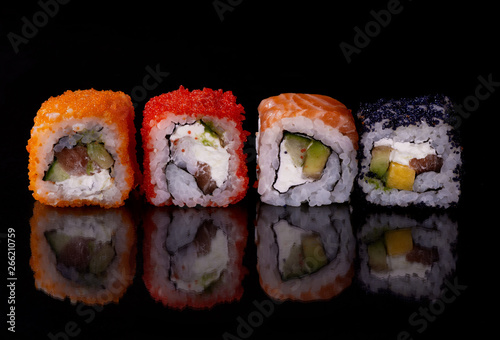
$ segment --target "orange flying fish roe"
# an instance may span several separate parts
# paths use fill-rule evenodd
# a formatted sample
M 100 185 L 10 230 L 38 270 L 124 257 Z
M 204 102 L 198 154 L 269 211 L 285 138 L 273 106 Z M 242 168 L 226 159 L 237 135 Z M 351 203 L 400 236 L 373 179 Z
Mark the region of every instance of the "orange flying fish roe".
M 57 125 L 69 119 L 79 119 L 98 118 L 103 125 L 112 125 L 122 134 L 121 138 L 124 147 L 117 147 L 117 153 L 124 167 L 130 167 L 133 171 L 133 175 L 128 178 L 127 182 L 132 189 L 141 182 L 141 175 L 136 158 L 136 150 L 134 118 L 134 109 L 129 96 L 119 91 L 101 91 L 90 89 L 88 90 L 67 91 L 56 97 L 51 97 L 42 104 L 34 120 L 34 125 L 31 131 L 31 137 L 28 142 L 27 149 L 29 156 L 29 176 L 30 182 L 29 189 L 33 191 L 34 198 L 43 203 L 60 206 L 82 206 L 92 203 L 85 200 L 76 199 L 69 202 L 60 200 L 57 204 L 49 203 L 47 199 L 48 193 L 41 195 L 37 192 L 37 182 L 41 181 L 45 174 L 37 172 L 39 160 L 45 155 L 38 155 L 38 149 L 45 141 L 46 136 L 52 132 Z M 106 208 L 121 206 L 123 201 L 101 205 Z M 128 192 L 122 195 L 124 201 L 128 197 Z

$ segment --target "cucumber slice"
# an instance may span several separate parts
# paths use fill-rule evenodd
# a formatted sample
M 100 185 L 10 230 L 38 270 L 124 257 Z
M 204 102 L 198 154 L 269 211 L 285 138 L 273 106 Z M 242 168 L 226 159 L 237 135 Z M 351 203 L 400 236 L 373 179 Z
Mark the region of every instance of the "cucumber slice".
M 217 139 L 220 138 L 221 133 L 218 131 L 213 122 L 209 121 L 204 121 L 200 120 L 200 122 L 204 127 L 205 128 L 205 132 L 210 134 L 213 138 Z
M 71 239 L 71 236 L 69 236 L 56 230 L 52 230 L 44 233 L 45 237 L 51 248 L 57 256 L 61 253 L 62 249 L 68 244 Z
M 105 271 L 108 267 L 114 258 L 116 254 L 114 247 L 109 243 L 102 243 L 98 249 L 94 251 L 91 257 L 89 265 L 89 272 L 93 274 L 97 275 Z
M 204 121 L 200 120 L 199 122 L 204 128 L 204 134 L 201 135 L 201 141 L 203 145 L 208 146 L 214 147 L 218 147 L 218 143 L 219 144 L 224 147 L 224 142 L 222 138 L 220 137 L 223 135 L 223 131 L 222 131 L 215 126 L 213 122 L 209 121 Z
M 103 144 L 94 142 L 87 145 L 87 152 L 91 160 L 93 161 L 103 169 L 109 169 L 113 165 L 114 161 L 110 154 L 108 153 Z
M 296 134 L 285 132 L 284 139 L 286 151 L 290 156 L 295 167 L 302 167 L 304 163 L 305 159 L 306 152 L 309 146 L 313 141 L 307 137 Z
M 70 176 L 63 168 L 56 158 L 52 164 L 49 169 L 46 173 L 43 179 L 45 181 L 58 182 L 63 181 L 70 178 Z
M 283 270 L 282 277 L 285 281 L 290 279 L 299 277 L 308 273 L 303 267 L 303 258 L 302 249 L 300 244 L 293 244 L 290 250 L 290 253 L 283 266 Z

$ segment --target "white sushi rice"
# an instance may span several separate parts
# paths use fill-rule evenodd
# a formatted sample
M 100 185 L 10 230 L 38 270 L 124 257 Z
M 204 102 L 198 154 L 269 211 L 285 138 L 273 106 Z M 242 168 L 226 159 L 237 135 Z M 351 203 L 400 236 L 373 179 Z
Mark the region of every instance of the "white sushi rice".
M 127 183 L 126 178 L 133 175 L 127 172 L 121 158 L 117 155 L 117 149 L 123 138 L 114 125 L 103 125 L 102 122 L 94 118 L 83 118 L 81 119 L 69 119 L 52 128 L 52 133 L 47 135 L 44 143 L 38 147 L 37 154 L 44 158 L 38 164 L 37 173 L 42 174 L 37 184 L 37 190 L 40 195 L 46 194 L 49 202 L 55 204 L 60 200 L 69 201 L 80 199 L 102 202 L 103 203 L 121 201 L 122 197 L 122 192 L 130 190 Z M 98 135 L 100 139 L 104 144 L 106 149 L 114 160 L 112 175 L 107 171 L 102 171 L 91 176 L 74 176 L 67 180 L 59 182 L 43 181 L 43 176 L 49 168 L 54 159 L 54 148 L 61 139 L 81 132 L 85 130 L 92 131 L 99 131 Z
M 336 129 L 332 128 L 319 119 L 314 120 L 304 117 L 284 118 L 258 135 L 258 162 L 259 166 L 258 191 L 263 202 L 277 206 L 284 205 L 298 206 L 304 203 L 314 206 L 324 205 L 332 203 L 340 203 L 348 201 L 357 171 L 356 151 L 350 139 L 342 134 Z M 327 162 L 321 178 L 318 180 L 291 187 L 287 192 L 281 193 L 273 187 L 280 164 L 279 152 L 284 131 L 303 134 L 320 141 L 327 146 L 331 148 L 332 152 Z
M 195 123 L 198 119 L 185 115 L 170 115 L 169 117 L 161 121 L 151 129 L 151 137 L 150 141 L 153 151 L 150 157 L 150 162 L 149 166 L 152 174 L 152 182 L 156 196 L 150 200 L 155 205 L 163 205 L 171 199 L 175 205 L 193 207 L 197 205 L 205 206 L 210 202 L 215 202 L 219 206 L 226 206 L 231 202 L 231 198 L 243 187 L 244 179 L 235 175 L 241 165 L 235 151 L 243 147 L 235 122 L 226 119 L 212 120 L 217 127 L 224 132 L 222 137 L 224 146 L 229 154 L 229 158 L 227 170 L 227 179 L 209 195 L 204 195 L 198 186 L 193 176 L 173 163 L 173 159 L 167 138 L 173 133 L 176 126 Z
M 365 193 L 367 201 L 384 206 L 406 206 L 420 203 L 434 207 L 447 207 L 451 204 L 458 201 L 460 193 L 460 183 L 457 176 L 454 172 L 461 164 L 461 152 L 460 147 L 454 147 L 450 141 L 449 133 L 453 127 L 442 122 L 433 127 L 423 122 L 416 126 L 401 126 L 394 130 L 390 128 L 382 128 L 387 121 L 383 120 L 374 124 L 370 131 L 363 134 L 361 138 L 362 151 L 359 176 L 357 182 Z M 375 143 L 384 139 L 389 139 L 395 142 L 428 143 L 443 160 L 443 166 L 439 172 L 425 172 L 416 176 L 412 191 L 384 188 L 384 185 L 376 180 L 369 180 L 368 174 L 371 161 L 371 151 Z

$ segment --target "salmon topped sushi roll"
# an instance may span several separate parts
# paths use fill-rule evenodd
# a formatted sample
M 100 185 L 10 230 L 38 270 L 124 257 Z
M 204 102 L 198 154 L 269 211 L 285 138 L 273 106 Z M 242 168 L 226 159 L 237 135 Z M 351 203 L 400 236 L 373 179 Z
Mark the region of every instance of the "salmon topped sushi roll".
M 322 95 L 286 93 L 262 101 L 259 106 L 259 127 L 257 148 L 258 158 L 258 191 L 263 202 L 274 205 L 288 205 L 297 206 L 305 202 L 312 206 L 344 202 L 349 199 L 357 169 L 356 154 L 358 137 L 351 111 L 342 103 L 332 98 Z
M 140 173 L 136 159 L 135 142 L 134 110 L 129 96 L 121 92 L 91 90 L 68 91 L 57 97 L 52 97 L 43 103 L 35 118 L 27 148 L 29 155 L 29 169 L 30 189 L 37 200 L 45 204 L 62 207 L 71 206 L 98 205 L 107 208 L 121 206 L 128 197 L 131 190 L 139 183 Z
M 257 268 L 261 286 L 266 294 L 274 300 L 311 301 L 329 300 L 351 285 L 354 274 L 354 263 L 356 244 L 350 221 L 349 208 L 347 204 L 340 205 L 336 204 L 318 207 L 280 207 L 261 204 L 258 210 L 255 231 L 255 241 L 257 248 Z
M 145 106 L 142 133 L 144 151 L 144 185 L 147 201 L 156 206 L 172 205 L 183 206 L 226 206 L 237 202 L 245 196 L 248 185 L 246 158 L 243 152 L 243 146 L 249 133 L 243 130 L 242 125 L 244 109 L 241 105 L 236 103 L 236 99 L 231 92 L 216 91 L 208 89 L 190 91 L 181 86 L 178 90 L 152 98 Z

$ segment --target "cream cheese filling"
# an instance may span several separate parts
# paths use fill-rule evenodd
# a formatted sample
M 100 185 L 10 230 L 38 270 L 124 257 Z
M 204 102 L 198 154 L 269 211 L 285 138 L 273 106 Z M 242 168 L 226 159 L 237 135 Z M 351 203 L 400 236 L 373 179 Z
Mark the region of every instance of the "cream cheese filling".
M 226 147 L 222 146 L 219 138 L 206 131 L 205 126 L 198 122 L 188 125 L 178 125 L 170 137 L 170 140 L 173 144 L 172 150 L 174 162 L 182 167 L 186 167 L 189 173 L 194 174 L 198 167 L 198 162 L 202 162 L 210 166 L 211 174 L 212 179 L 216 182 L 217 186 L 221 187 L 223 183 L 227 180 L 228 176 L 229 163 L 230 155 Z
M 56 183 L 56 185 L 61 186 L 66 195 L 71 196 L 76 196 L 89 199 L 99 198 L 103 198 L 103 192 L 113 186 L 113 180 L 108 171 L 103 170 L 90 176 L 88 175 L 83 175 L 79 176 L 71 175 L 68 179 Z
M 277 190 L 282 193 L 286 192 L 293 186 L 299 185 L 310 182 L 314 181 L 314 179 L 308 178 L 303 175 L 303 171 L 302 167 L 296 167 L 293 163 L 292 159 L 290 155 L 286 150 L 285 144 L 285 140 L 283 140 L 280 145 L 280 152 L 279 156 L 280 162 L 276 180 L 273 186 Z
M 210 250 L 207 255 L 199 256 L 195 255 L 196 249 L 189 249 L 185 256 L 175 256 L 176 265 L 172 268 L 173 272 L 171 278 L 176 284 L 179 289 L 198 292 L 202 292 L 211 284 L 219 279 L 229 262 L 228 239 L 224 232 L 219 228 L 211 242 Z
M 389 161 L 393 162 L 408 166 L 411 159 L 422 159 L 429 155 L 436 155 L 436 151 L 432 147 L 430 141 L 423 142 L 419 143 L 407 142 L 396 142 L 393 140 L 388 138 L 384 138 L 379 140 L 374 143 L 374 147 L 383 146 L 388 146 L 392 148 Z

